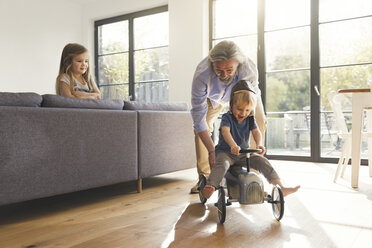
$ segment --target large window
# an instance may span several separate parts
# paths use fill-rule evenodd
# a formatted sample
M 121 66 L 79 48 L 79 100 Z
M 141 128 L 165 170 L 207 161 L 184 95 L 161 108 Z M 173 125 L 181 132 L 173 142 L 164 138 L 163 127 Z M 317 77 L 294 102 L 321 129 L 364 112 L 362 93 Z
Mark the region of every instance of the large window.
M 238 44 L 242 51 L 256 63 L 257 63 L 257 0 L 219 0 L 213 2 L 213 9 L 212 42 L 212 46 L 223 40 L 230 40 Z
M 102 93 L 103 98 L 115 98 L 148 102 L 164 102 L 168 101 L 168 28 L 168 16 L 167 7 L 160 7 L 158 8 L 126 15 L 98 21 L 95 22 L 96 68 L 96 76 L 99 87 Z
M 268 157 L 277 158 L 322 161 L 334 161 L 340 154 L 340 141 L 337 136 L 333 115 L 328 104 L 327 93 L 342 88 L 367 87 L 372 85 L 372 1 L 368 0 L 264 0 L 211 0 L 212 13 L 211 24 L 212 29 L 211 44 L 214 45 L 224 39 L 235 40 L 249 58 L 258 63 L 259 78 L 267 119 L 266 144 Z
M 342 88 L 367 88 L 372 86 L 372 1 L 368 0 L 321 0 L 319 3 L 319 34 L 320 56 L 320 75 L 321 97 L 321 104 L 322 122 L 329 121 L 332 127 L 333 123 L 331 109 L 327 99 L 328 92 Z M 339 156 L 340 139 L 330 131 L 326 129 L 321 129 L 321 156 Z M 345 115 L 351 122 L 351 103 L 344 102 L 345 111 Z M 367 141 L 362 141 L 362 157 L 367 158 Z
M 265 0 L 265 14 L 264 36 L 265 58 L 266 99 L 267 123 L 267 146 L 269 155 L 279 155 L 310 156 L 310 126 L 311 122 L 310 109 L 310 0 Z

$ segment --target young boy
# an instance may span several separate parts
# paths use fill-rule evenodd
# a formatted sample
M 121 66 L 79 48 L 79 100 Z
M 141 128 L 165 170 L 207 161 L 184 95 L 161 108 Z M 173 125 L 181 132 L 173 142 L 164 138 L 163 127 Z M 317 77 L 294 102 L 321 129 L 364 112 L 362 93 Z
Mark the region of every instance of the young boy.
M 264 175 L 268 182 L 274 185 L 278 184 L 281 188 L 284 196 L 296 192 L 301 186 L 291 187 L 284 187 L 278 175 L 267 159 L 262 156 L 265 152 L 265 148 L 261 143 L 261 132 L 257 127 L 253 113 L 256 103 L 255 93 L 249 88 L 246 81 L 241 80 L 232 88 L 230 100 L 230 112 L 223 114 L 220 127 L 219 141 L 215 148 L 216 159 L 216 163 L 211 169 L 211 173 L 202 192 L 205 198 L 209 198 L 220 184 L 224 176 L 232 164 L 240 164 L 245 165 L 246 154 L 239 154 L 240 149 L 249 149 L 249 140 L 250 130 L 252 134 L 258 148 L 263 150 L 259 155 L 253 153 L 250 158 L 250 166 Z

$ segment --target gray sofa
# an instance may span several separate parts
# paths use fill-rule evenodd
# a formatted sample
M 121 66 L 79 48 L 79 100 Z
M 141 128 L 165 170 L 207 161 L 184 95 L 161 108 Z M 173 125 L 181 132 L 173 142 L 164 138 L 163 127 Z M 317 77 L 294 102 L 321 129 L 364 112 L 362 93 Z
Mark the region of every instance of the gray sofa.
M 191 116 L 187 110 L 187 103 L 169 103 L 155 104 L 132 102 L 124 102 L 120 100 L 85 100 L 66 98 L 54 95 L 40 95 L 33 93 L 0 93 L 0 205 L 7 204 L 66 193 L 113 184 L 137 180 L 139 193 L 142 189 L 142 179 L 161 174 L 195 167 L 195 154 Z

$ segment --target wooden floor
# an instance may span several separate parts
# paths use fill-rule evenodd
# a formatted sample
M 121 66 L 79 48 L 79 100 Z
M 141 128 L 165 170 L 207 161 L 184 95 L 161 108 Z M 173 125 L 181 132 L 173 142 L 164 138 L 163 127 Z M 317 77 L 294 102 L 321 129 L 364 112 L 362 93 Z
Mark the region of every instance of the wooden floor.
M 367 166 L 361 169 L 359 190 L 350 189 L 350 167 L 346 174 L 346 179 L 340 179 L 337 184 L 332 183 L 336 164 L 320 164 L 299 162 L 271 161 L 287 185 L 301 184 L 300 192 L 285 198 L 285 213 L 280 223 L 273 218 L 271 207 L 268 203 L 248 206 L 233 205 L 227 208 L 227 218 L 224 225 L 218 224 L 217 210 L 213 203 L 215 196 L 204 206 L 199 201 L 198 195 L 189 195 L 189 190 L 195 182 L 196 174 L 194 169 L 164 175 L 143 180 L 143 193 L 136 193 L 136 182 L 127 183 L 54 197 L 0 207 L 0 248 L 25 247 L 85 247 L 94 248 L 137 247 L 193 247 L 227 247 L 322 248 L 328 247 L 347 248 L 355 248 L 372 247 L 372 178 L 368 177 Z

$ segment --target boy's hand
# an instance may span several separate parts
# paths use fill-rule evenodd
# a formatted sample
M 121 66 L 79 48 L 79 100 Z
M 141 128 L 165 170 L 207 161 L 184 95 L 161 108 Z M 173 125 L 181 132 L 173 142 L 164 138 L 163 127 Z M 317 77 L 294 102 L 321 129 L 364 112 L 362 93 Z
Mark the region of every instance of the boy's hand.
M 239 155 L 240 147 L 238 146 L 232 146 L 231 149 L 231 153 L 235 155 Z
M 256 149 L 261 149 L 262 151 L 263 152 L 257 154 L 261 155 L 264 155 L 266 151 L 266 148 L 264 146 L 260 145 L 256 147 L 258 148 Z

